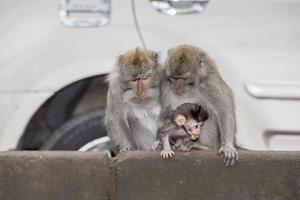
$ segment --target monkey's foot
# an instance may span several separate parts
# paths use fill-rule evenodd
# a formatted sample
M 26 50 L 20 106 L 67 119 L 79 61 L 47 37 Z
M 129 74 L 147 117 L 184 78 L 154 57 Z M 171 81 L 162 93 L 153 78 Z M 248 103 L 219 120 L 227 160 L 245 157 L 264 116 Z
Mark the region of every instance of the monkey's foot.
M 224 145 L 218 150 L 218 154 L 220 155 L 221 153 L 224 157 L 224 164 L 227 166 L 233 166 L 239 159 L 237 150 L 232 146 Z
M 155 151 L 156 150 L 159 148 L 160 141 L 158 140 L 156 140 L 152 145 L 151 149 Z
M 193 145 L 192 143 L 192 149 L 201 150 L 209 150 L 209 147 L 202 145 L 198 143 L 194 143 Z
M 190 151 L 193 147 L 193 144 L 196 143 L 190 140 L 186 141 L 184 141 L 178 148 L 178 150 L 185 152 L 186 152 Z
M 173 152 L 175 151 L 169 150 L 162 150 L 161 152 L 161 156 L 165 159 L 171 158 L 175 153 Z

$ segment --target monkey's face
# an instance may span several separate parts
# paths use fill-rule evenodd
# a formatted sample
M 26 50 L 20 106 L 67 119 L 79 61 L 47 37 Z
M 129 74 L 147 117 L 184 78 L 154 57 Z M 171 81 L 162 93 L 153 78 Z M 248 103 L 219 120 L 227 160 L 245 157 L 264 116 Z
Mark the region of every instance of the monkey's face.
M 136 97 L 142 100 L 146 98 L 148 94 L 148 92 L 150 88 L 151 80 L 151 76 L 141 75 L 137 77 L 131 80 L 130 79 L 130 83 L 131 87 L 136 95 Z
M 186 92 L 193 88 L 193 87 L 195 83 L 195 79 L 191 76 L 190 72 L 187 73 L 180 76 L 171 75 L 169 76 L 170 88 L 173 92 L 175 94 L 179 96 L 181 96 L 185 94 L 185 92 Z
M 191 89 L 195 88 L 198 82 L 206 78 L 208 74 L 209 63 L 212 62 L 208 58 L 207 54 L 201 49 L 188 45 L 180 45 L 180 46 L 170 49 L 168 53 L 167 66 L 167 75 L 169 79 L 170 83 L 170 88 L 175 94 L 180 96 Z
M 189 121 L 188 119 L 184 125 L 185 128 L 187 132 L 191 137 L 192 140 L 195 140 L 200 136 L 201 132 L 201 128 L 203 124 L 203 122 L 197 122 L 197 121 L 193 119 L 189 119 Z
M 156 72 L 151 70 L 148 70 L 147 72 L 140 74 L 134 76 L 123 84 L 127 84 L 128 89 L 124 91 L 124 94 L 123 94 L 125 101 L 136 104 L 149 104 L 152 102 L 157 102 L 159 98 L 159 78 L 155 76 Z
M 159 73 L 158 60 L 158 54 L 155 52 L 150 50 L 137 48 L 137 49 L 122 54 L 119 58 L 120 71 L 122 79 L 122 85 L 124 89 L 124 93 L 123 95 L 125 102 L 137 104 L 148 104 L 152 102 L 158 101 L 159 93 L 159 78 L 158 71 Z
M 203 124 L 203 122 L 197 115 L 196 118 L 194 118 L 192 116 L 188 117 L 185 117 L 184 115 L 177 115 L 175 118 L 175 123 L 179 126 L 183 128 L 186 132 L 188 134 L 191 136 L 191 140 L 195 140 L 198 139 L 201 133 L 201 128 Z

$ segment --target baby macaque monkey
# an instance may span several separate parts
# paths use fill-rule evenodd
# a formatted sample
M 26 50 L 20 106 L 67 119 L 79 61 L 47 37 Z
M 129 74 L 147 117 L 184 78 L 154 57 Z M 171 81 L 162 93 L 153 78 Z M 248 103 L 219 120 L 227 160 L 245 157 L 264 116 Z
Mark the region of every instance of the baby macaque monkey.
M 177 150 L 183 142 L 188 140 L 197 141 L 200 136 L 201 132 L 201 128 L 204 122 L 208 119 L 208 115 L 207 111 L 203 109 L 200 105 L 189 103 L 185 103 L 177 107 L 175 111 L 169 111 L 168 117 L 165 117 L 166 120 L 164 121 L 162 126 L 158 131 L 158 140 L 155 141 L 152 146 L 152 149 L 155 150 L 162 146 L 161 156 L 164 158 L 171 158 L 175 154 L 173 150 Z M 193 146 L 194 149 L 207 149 L 207 147 L 201 145 L 196 141 Z

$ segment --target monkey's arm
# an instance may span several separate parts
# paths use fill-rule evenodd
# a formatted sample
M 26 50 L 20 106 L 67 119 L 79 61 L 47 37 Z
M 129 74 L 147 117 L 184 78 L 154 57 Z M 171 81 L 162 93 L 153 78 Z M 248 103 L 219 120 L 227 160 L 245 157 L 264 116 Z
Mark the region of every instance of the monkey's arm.
M 161 156 L 166 159 L 170 158 L 175 154 L 174 151 L 172 151 L 170 144 L 170 137 L 169 139 L 170 135 L 169 134 L 166 134 L 162 135 L 162 140 L 163 150 L 161 152 Z
M 128 119 L 124 115 L 125 111 L 125 107 L 121 101 L 122 98 L 118 95 L 119 94 L 114 93 L 109 89 L 108 93 L 107 94 L 107 102 L 105 119 L 105 123 L 107 131 L 108 136 L 110 137 L 114 145 L 116 145 L 120 151 L 134 149 L 134 144 L 131 142 L 129 126 L 127 121 L 125 120 Z
M 214 74 L 216 75 L 211 75 L 207 83 L 206 87 L 208 91 L 207 94 L 212 105 L 214 111 L 217 117 L 217 121 L 220 132 L 221 142 L 221 148 L 219 149 L 219 153 L 224 155 L 224 163 L 227 165 L 233 165 L 238 159 L 238 155 L 237 151 L 234 146 L 235 144 L 236 124 L 234 99 L 232 90 L 218 74 Z

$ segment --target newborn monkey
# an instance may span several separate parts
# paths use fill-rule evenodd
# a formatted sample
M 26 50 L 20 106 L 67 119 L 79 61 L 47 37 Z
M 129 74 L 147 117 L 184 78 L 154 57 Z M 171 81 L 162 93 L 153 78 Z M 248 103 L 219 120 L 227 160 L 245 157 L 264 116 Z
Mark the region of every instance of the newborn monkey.
M 163 117 L 163 119 L 167 119 L 163 123 L 162 127 L 158 131 L 157 140 L 152 144 L 152 149 L 155 150 L 161 145 L 162 145 L 161 157 L 165 158 L 171 158 L 175 154 L 172 150 L 176 149 L 181 146 L 182 142 L 189 140 L 196 141 L 199 137 L 201 133 L 201 128 L 203 124 L 208 118 L 208 113 L 200 106 L 196 104 L 189 103 L 185 103 L 177 107 L 175 111 L 169 111 L 167 117 Z M 207 147 L 201 145 L 195 142 L 192 148 L 199 149 L 207 149 Z

